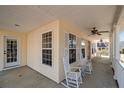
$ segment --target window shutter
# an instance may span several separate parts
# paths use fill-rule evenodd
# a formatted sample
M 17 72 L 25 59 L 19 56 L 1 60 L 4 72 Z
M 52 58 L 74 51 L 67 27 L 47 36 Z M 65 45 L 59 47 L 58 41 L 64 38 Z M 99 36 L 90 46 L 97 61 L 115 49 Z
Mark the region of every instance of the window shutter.
M 76 47 L 77 45 L 76 49 L 77 53 L 76 51 L 76 58 L 79 63 L 80 61 L 80 48 L 81 50 L 80 45 L 81 45 L 80 42 L 80 38 L 77 37 L 76 42 Z
M 64 60 L 69 63 L 69 35 L 70 34 L 66 33 L 64 35 Z

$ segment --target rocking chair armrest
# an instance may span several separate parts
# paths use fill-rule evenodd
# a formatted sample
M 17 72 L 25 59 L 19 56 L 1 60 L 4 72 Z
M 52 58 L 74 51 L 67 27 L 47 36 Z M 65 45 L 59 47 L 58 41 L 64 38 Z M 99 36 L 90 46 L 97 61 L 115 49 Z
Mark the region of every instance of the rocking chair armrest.
M 68 74 L 75 77 L 80 77 L 80 72 L 69 72 Z
M 79 72 L 75 72 L 72 71 L 68 73 L 71 74 L 75 74 L 75 75 L 79 74 Z
M 71 70 L 76 70 L 74 71 L 79 70 L 79 73 L 81 71 L 81 67 L 71 67 Z
M 80 72 L 74 72 L 70 71 L 72 72 L 68 72 L 66 77 L 68 78 L 72 78 L 75 79 L 80 77 Z
M 81 67 L 71 67 L 71 69 L 81 69 Z

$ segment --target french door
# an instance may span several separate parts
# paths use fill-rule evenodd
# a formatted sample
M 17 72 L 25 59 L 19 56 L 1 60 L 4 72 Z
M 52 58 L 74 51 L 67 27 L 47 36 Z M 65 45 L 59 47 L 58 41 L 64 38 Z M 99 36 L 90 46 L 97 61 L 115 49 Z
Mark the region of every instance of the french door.
M 18 53 L 19 55 L 18 50 L 18 39 L 16 37 L 12 37 L 6 36 L 4 39 L 4 60 L 5 64 L 4 62 L 5 66 L 6 67 L 10 67 L 19 65 L 19 60 Z

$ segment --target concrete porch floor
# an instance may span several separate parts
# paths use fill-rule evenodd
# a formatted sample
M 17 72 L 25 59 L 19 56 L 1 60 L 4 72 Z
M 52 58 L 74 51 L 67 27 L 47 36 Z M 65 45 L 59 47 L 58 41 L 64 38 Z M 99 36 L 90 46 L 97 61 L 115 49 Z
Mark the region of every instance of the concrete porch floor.
M 92 75 L 86 75 L 85 79 L 83 80 L 84 82 L 81 86 L 81 87 L 86 88 L 117 88 L 117 86 L 116 82 L 113 78 L 113 72 L 111 67 L 111 63 L 109 59 L 108 58 L 104 58 L 96 57 L 92 60 L 93 64 L 92 63 L 93 67 L 93 70 Z
M 21 67 L 13 69 L 0 72 L 0 87 L 7 88 L 64 88 L 64 86 L 60 84 L 58 84 L 55 82 L 51 80 L 39 73 L 26 66 L 22 67 Z M 94 58 L 93 61 L 93 71 L 92 75 L 86 75 L 84 79 L 83 80 L 83 84 L 79 87 L 84 88 L 116 88 L 117 86 L 114 79 L 113 80 L 113 76 L 112 69 L 111 69 L 109 60 L 104 58 Z
M 39 73 L 33 70 L 27 66 L 23 66 L 25 67 L 14 68 L 16 69 L 7 70 L 2 72 L 0 72 L 0 87 L 7 88 L 52 88 L 56 87 L 54 88 L 58 87 L 59 89 L 59 87 L 63 88 L 64 86 L 60 84 L 58 84 L 55 82 L 51 80 Z

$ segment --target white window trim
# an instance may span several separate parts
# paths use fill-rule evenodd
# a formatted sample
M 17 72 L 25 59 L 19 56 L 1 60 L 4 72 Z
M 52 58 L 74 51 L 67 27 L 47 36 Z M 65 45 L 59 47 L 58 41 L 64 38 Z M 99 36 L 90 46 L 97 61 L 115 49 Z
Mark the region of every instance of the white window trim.
M 3 52 L 4 54 L 5 46 L 5 39 L 7 38 L 12 39 L 16 39 L 17 41 L 17 60 L 18 64 L 12 67 L 20 66 L 21 64 L 21 59 L 19 55 L 21 54 L 21 49 L 20 51 L 21 47 L 20 49 L 21 43 L 20 37 L 19 39 L 17 36 L 15 36 L 7 35 L 2 37 L 4 37 L 3 41 L 4 40 Z M 6 69 L 5 64 L 5 56 L 3 54 L 4 59 L 2 60 L 4 60 L 3 62 L 4 66 L 3 64 L 3 69 Z M 6 68 L 11 68 L 12 66 L 8 67 Z
M 54 57 L 53 52 L 54 51 L 53 48 L 54 43 L 53 45 L 54 37 L 54 31 L 52 30 L 48 30 L 41 33 L 41 39 L 40 37 L 41 43 L 40 47 L 41 45 L 41 53 L 40 51 L 41 57 L 41 64 L 45 66 L 53 68 L 52 67 L 54 66 L 53 55 Z M 42 35 L 46 33 L 50 33 L 48 32 L 52 32 L 52 43 L 51 41 L 52 47 L 50 48 L 42 48 Z M 52 65 L 50 65 L 43 63 L 42 59 L 43 61 L 42 54 L 43 49 L 50 50 L 52 50 L 52 58 L 51 62 L 52 60 Z

